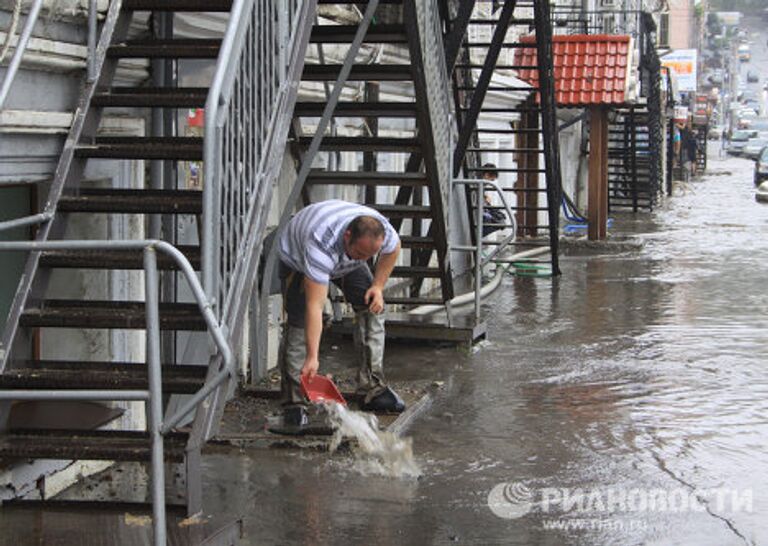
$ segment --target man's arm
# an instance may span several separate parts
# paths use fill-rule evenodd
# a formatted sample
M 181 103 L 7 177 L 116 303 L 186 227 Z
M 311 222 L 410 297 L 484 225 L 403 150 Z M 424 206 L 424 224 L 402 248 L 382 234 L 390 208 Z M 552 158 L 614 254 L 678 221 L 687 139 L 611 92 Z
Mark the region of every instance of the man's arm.
M 324 284 L 318 283 L 305 276 L 304 281 L 305 300 L 306 304 L 305 320 L 306 357 L 302 371 L 302 375 L 307 375 L 310 379 L 314 377 L 318 370 L 319 364 L 319 346 L 322 333 L 323 321 L 322 315 L 325 302 L 328 292 L 328 286 Z
M 365 293 L 364 300 L 369 307 L 369 311 L 376 314 L 381 313 L 384 309 L 383 289 L 395 266 L 401 246 L 399 241 L 394 251 L 388 254 L 381 254 L 377 262 L 374 278 L 370 288 Z

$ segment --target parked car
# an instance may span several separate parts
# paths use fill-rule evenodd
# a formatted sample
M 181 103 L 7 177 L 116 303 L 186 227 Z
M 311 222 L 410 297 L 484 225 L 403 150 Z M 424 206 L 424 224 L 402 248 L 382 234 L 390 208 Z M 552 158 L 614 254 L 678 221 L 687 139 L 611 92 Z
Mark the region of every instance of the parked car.
M 757 160 L 760 156 L 762 151 L 768 144 L 768 139 L 766 138 L 757 137 L 748 140 L 742 151 L 742 156 L 753 160 Z
M 758 188 L 756 192 L 755 197 L 758 202 L 768 202 L 768 182 L 764 182 L 758 186 Z
M 755 113 L 759 115 L 761 107 L 761 105 L 759 101 L 751 99 L 745 102 L 744 101 L 744 106 L 753 110 Z
M 724 70 L 720 69 L 713 69 L 708 78 L 711 83 L 718 86 L 722 85 L 724 81 Z
M 755 186 L 760 186 L 760 184 L 768 179 L 768 146 L 762 150 L 755 163 L 754 178 L 754 182 Z
M 757 136 L 757 132 L 749 130 L 738 130 L 733 132 L 727 148 L 726 150 L 729 155 L 740 155 L 742 152 L 749 139 Z
M 755 83 L 759 82 L 759 77 L 758 73 L 752 70 L 749 70 L 747 74 L 747 79 L 748 83 Z
M 707 136 L 708 140 L 721 140 L 724 130 L 724 126 L 720 125 L 714 125 L 709 127 Z
M 756 119 L 759 115 L 753 109 L 749 108 L 743 108 L 737 112 L 735 119 L 737 123 L 737 129 L 750 129 L 752 120 Z
M 763 132 L 768 131 L 768 118 L 757 118 L 750 120 L 750 125 L 749 129 L 760 132 L 759 136 L 763 136 Z

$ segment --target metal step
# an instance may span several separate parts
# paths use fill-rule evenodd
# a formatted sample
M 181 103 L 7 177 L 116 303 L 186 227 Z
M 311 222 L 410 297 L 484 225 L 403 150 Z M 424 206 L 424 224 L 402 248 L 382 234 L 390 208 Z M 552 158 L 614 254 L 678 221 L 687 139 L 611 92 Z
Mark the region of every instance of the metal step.
M 310 43 L 333 43 L 335 44 L 352 42 L 358 29 L 358 25 L 317 25 L 313 27 L 310 38 Z M 378 24 L 370 26 L 364 38 L 364 43 L 377 43 L 402 44 L 407 42 L 407 36 L 404 25 L 398 24 Z
M 404 236 L 400 235 L 401 246 L 404 248 L 434 248 L 435 244 L 434 239 L 430 237 L 414 236 Z
M 467 150 L 469 152 L 473 152 L 496 153 L 496 154 L 503 153 L 518 153 L 537 154 L 544 153 L 544 149 L 534 148 L 498 148 L 476 147 L 468 147 Z
M 397 186 L 420 187 L 428 184 L 425 173 L 372 172 L 353 171 L 315 171 L 308 176 L 306 182 L 309 185 L 355 185 L 378 186 Z
M 124 43 L 110 46 L 107 51 L 107 56 L 111 58 L 188 58 L 213 59 L 218 57 L 221 41 L 217 39 L 171 39 L 169 40 L 131 40 Z
M 99 137 L 94 139 L 93 143 L 79 143 L 75 153 L 76 157 L 125 159 L 161 159 L 195 161 L 203 161 L 203 139 L 199 137 Z
M 411 266 L 403 266 L 401 267 L 395 267 L 390 276 L 394 278 L 440 278 L 440 268 Z
M 34 430 L 28 429 L 11 431 L 0 437 L 0 459 L 10 458 L 31 459 L 140 461 L 149 461 L 151 456 L 151 445 L 148 433 L 136 431 L 90 430 Z M 164 453 L 166 462 L 182 462 L 184 458 L 184 450 L 188 435 L 180 433 L 172 433 L 164 437 Z
M 185 12 L 229 12 L 232 7 L 233 0 L 124 0 L 122 4 L 122 8 L 127 11 L 162 11 Z
M 537 66 L 525 65 L 497 65 L 493 68 L 496 70 L 513 70 L 517 71 L 526 70 L 536 70 L 539 68 Z M 484 68 L 484 64 L 469 64 L 459 63 L 455 65 L 455 68 L 460 69 L 477 69 L 479 70 Z M 520 88 L 523 90 L 527 90 L 529 88 Z
M 411 81 L 412 77 L 410 65 L 354 65 L 351 69 L 348 81 Z M 334 64 L 333 65 L 305 64 L 302 76 L 302 80 L 307 81 L 335 81 L 338 76 L 341 69 L 342 65 Z
M 143 269 L 143 252 L 139 250 L 53 250 L 41 252 L 40 263 L 41 267 L 54 268 L 98 269 L 125 270 Z M 199 246 L 182 245 L 176 247 L 187 257 L 194 269 L 199 270 L 201 261 L 201 255 Z M 178 264 L 164 253 L 158 253 L 157 264 L 161 270 L 178 270 Z
M 417 112 L 416 105 L 414 102 L 339 102 L 334 110 L 334 117 L 415 117 Z M 310 117 L 320 117 L 326 105 L 326 102 L 297 102 L 294 111 L 294 115 Z
M 88 390 L 93 389 L 114 390 L 123 389 L 128 390 L 148 388 L 147 366 L 143 363 L 44 361 L 26 361 L 23 368 L 7 370 L 0 376 L 0 389 L 79 389 Z M 163 392 L 181 394 L 192 394 L 198 391 L 204 384 L 207 371 L 207 366 L 171 365 L 163 365 L 162 371 Z
M 25 327 L 86 328 L 103 329 L 145 329 L 146 319 L 144 302 L 121 301 L 71 300 L 57 300 L 53 299 L 44 301 L 40 307 L 29 308 L 23 312 L 20 318 L 20 326 Z M 160 303 L 160 328 L 164 330 L 177 330 L 200 331 L 206 330 L 206 324 L 196 304 L 178 303 Z
M 342 5 L 355 4 L 361 4 L 360 0 L 317 0 L 317 4 L 338 4 Z M 402 4 L 402 0 L 379 0 L 379 4 Z
M 189 108 L 204 107 L 208 92 L 208 88 L 166 88 L 148 87 L 144 88 L 122 87 L 117 87 L 105 92 L 96 94 L 91 101 L 91 106 L 102 107 L 154 107 Z
M 510 25 L 535 25 L 535 19 L 529 18 L 511 18 L 509 24 Z M 470 25 L 498 25 L 499 21 L 498 19 L 479 19 L 470 19 Z
M 332 151 L 408 152 L 417 152 L 421 150 L 420 141 L 416 138 L 376 137 L 339 137 L 327 136 L 323 138 L 319 150 Z M 304 146 L 309 146 L 313 137 L 300 137 L 297 142 Z
M 380 204 L 371 204 L 370 207 L 380 212 L 381 214 L 390 219 L 397 218 L 430 218 L 432 215 L 432 208 L 427 206 Z
M 80 191 L 79 195 L 66 195 L 61 197 L 58 204 L 58 210 L 62 212 L 91 212 L 114 213 L 157 214 L 202 214 L 202 192 L 190 190 L 136 190 L 114 189 L 89 189 Z

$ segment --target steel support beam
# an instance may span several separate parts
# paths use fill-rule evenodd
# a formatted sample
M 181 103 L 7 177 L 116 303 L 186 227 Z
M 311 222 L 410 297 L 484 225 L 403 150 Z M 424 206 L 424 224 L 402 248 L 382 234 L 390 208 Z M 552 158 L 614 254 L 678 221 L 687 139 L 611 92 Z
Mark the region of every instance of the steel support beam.
M 541 125 L 545 166 L 549 231 L 552 275 L 559 275 L 559 214 L 562 186 L 554 84 L 554 75 L 551 20 L 550 19 L 550 3 L 542 1 L 533 1 L 536 36 L 537 59 L 539 79 L 539 94 L 541 109 Z
M 606 236 L 607 209 L 608 203 L 607 186 L 608 182 L 607 171 L 608 122 L 607 109 L 600 107 L 590 107 L 590 141 L 588 191 L 588 240 L 603 240 Z
M 453 170 L 455 177 L 459 174 L 461 166 L 463 162 L 476 124 L 501 51 L 516 4 L 518 0 L 506 0 L 495 29 L 487 55 L 484 61 L 482 70 L 472 96 L 469 108 L 464 119 L 455 148 Z
M 417 110 L 418 136 L 421 142 L 426 175 L 429 181 L 430 205 L 432 212 L 430 231 L 433 235 L 439 263 L 442 296 L 445 301 L 453 298 L 453 282 L 448 255 L 448 237 L 443 207 L 448 205 L 442 202 L 442 194 L 436 159 L 437 156 L 433 136 L 432 124 L 426 92 L 427 86 L 416 7 L 413 0 L 404 0 L 403 11 L 414 82 L 414 91 Z M 431 62 L 441 62 L 438 58 Z
M 449 30 L 445 38 L 445 52 L 446 64 L 449 74 L 452 72 L 458 57 L 462 41 L 464 40 L 474 7 L 477 0 L 463 0 L 459 5 L 457 16 L 452 22 Z

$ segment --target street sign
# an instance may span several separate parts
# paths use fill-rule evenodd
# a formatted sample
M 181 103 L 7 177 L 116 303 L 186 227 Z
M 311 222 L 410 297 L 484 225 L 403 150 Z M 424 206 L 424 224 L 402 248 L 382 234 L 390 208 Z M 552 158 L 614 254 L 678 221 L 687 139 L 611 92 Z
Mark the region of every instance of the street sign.
M 678 89 L 681 92 L 695 92 L 697 89 L 697 50 L 693 49 L 681 49 L 672 51 L 660 58 L 662 65 L 669 68 L 674 71 L 677 77 Z

